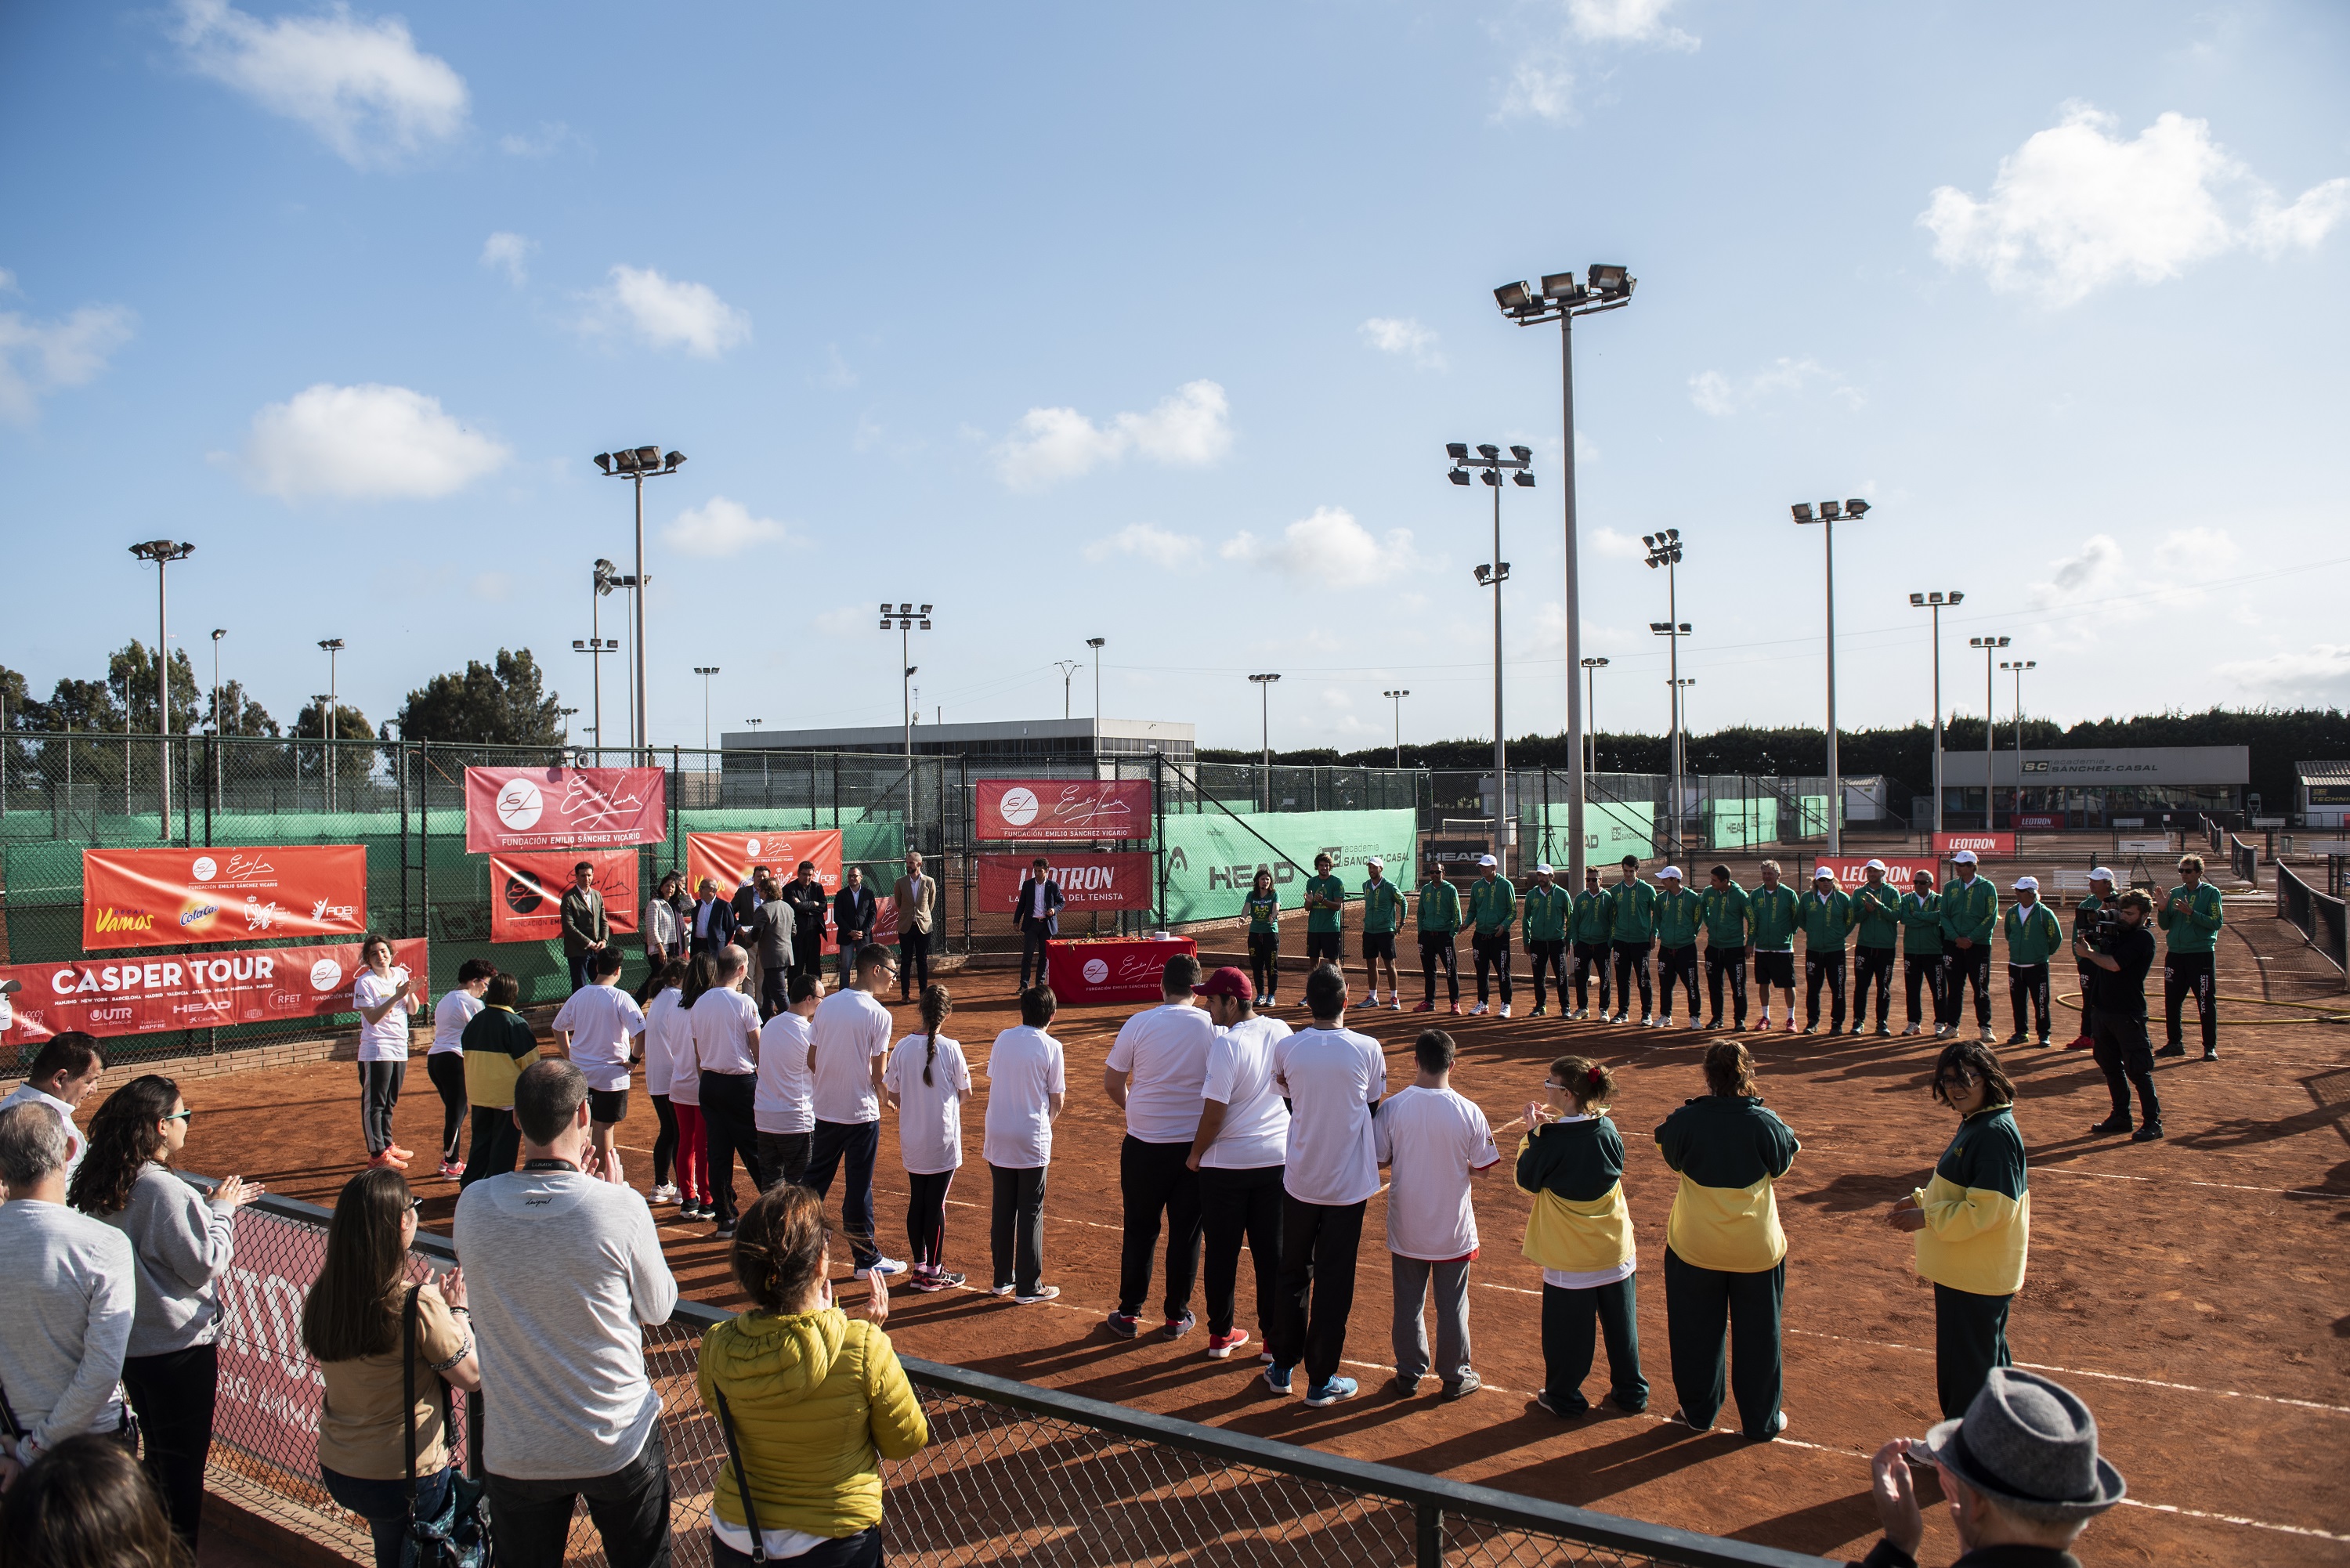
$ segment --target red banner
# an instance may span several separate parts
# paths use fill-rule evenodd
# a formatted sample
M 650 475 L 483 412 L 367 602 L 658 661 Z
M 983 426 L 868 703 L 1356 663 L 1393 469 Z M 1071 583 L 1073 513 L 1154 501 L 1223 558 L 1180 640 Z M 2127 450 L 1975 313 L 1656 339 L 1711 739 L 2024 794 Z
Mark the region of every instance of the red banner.
M 1065 912 L 1153 909 L 1153 857 L 1147 852 L 1118 852 L 1052 857 L 1052 876 L 1060 885 L 1066 903 Z M 1021 885 L 1030 874 L 1032 857 L 990 855 L 978 857 L 978 908 L 991 914 L 1013 914 Z
M 366 932 L 366 849 L 339 846 L 88 849 L 83 852 L 83 946 L 86 950 L 138 947 L 162 947 L 268 937 L 344 937 Z
M 143 960 L 88 960 L 0 966 L 0 979 L 17 979 L 23 988 L 13 995 L 0 995 L 0 1045 L 37 1044 L 57 1033 L 77 1030 L 104 1037 L 303 1018 L 324 1020 L 353 1012 L 352 982 L 361 965 L 358 942 L 183 954 Z M 394 940 L 394 967 L 417 978 L 420 1004 L 430 1012 L 422 981 L 427 973 L 427 944 L 423 939 Z
M 988 841 L 1055 842 L 1149 839 L 1152 834 L 1153 790 L 1149 780 L 1132 781 L 982 779 L 973 785 L 977 838 Z
M 795 879 L 801 860 L 813 861 L 816 876 L 829 896 L 839 891 L 844 877 L 842 834 L 838 829 L 791 831 L 689 832 L 687 837 L 688 891 L 697 890 L 704 876 L 717 883 L 721 898 L 730 899 L 750 878 L 754 867 L 767 866 L 779 884 Z M 892 880 L 869 884 L 879 902 L 874 940 L 887 946 L 897 940 Z M 830 907 L 827 901 L 824 952 L 837 952 Z
M 546 848 L 641 845 L 666 839 L 665 773 L 660 768 L 544 768 L 469 767 L 465 769 L 466 849 L 471 853 Z
M 604 896 L 608 921 L 613 932 L 635 933 L 639 921 L 636 896 L 638 885 L 637 850 L 632 847 L 619 849 L 564 850 L 490 854 L 488 860 L 491 881 L 492 942 L 557 940 L 561 938 L 559 903 L 573 883 L 574 867 L 583 860 L 594 866 L 594 888 Z
M 1921 872 L 1939 877 L 1938 863 L 1930 858 L 1885 858 L 1887 884 L 1900 893 L 1911 891 L 1915 876 Z M 1865 885 L 1866 862 L 1865 858 L 1822 858 L 1815 861 L 1815 869 L 1824 868 L 1834 872 L 1843 891 L 1851 892 Z
M 2012 858 L 2016 853 L 2016 835 L 2012 832 L 1937 832 L 1932 836 L 1932 846 L 1937 855 L 1946 859 L 1960 849 L 1970 850 L 1981 857 Z
M 1180 953 L 1197 953 L 1197 943 L 1191 938 L 1145 939 L 1054 941 L 1047 944 L 1047 979 L 1056 999 L 1063 1005 L 1160 1001 L 1166 960 Z

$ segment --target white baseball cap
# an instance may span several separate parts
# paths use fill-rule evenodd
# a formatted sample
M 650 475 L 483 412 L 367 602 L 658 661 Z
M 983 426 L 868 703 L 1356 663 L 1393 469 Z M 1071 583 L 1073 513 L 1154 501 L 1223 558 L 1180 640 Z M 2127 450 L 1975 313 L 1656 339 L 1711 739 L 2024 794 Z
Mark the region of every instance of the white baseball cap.
M 1974 865 L 1978 863 L 1978 857 L 1972 850 L 1960 849 L 1950 857 L 1955 864 Z
M 2012 888 L 2017 891 L 2029 890 L 2037 892 L 2039 886 L 2035 877 L 2025 876 L 2016 879 L 2012 885 Z
M 1546 862 L 1537 863 L 1534 870 L 1537 875 L 1549 875 L 1554 874 L 1554 868 Z
M 2089 874 L 2089 878 L 2092 882 L 2102 881 L 2113 886 L 2118 882 L 2116 874 L 2109 868 L 2101 867 L 2093 869 Z
M 1871 858 L 1866 864 L 1863 869 L 1883 871 L 1887 869 L 1886 863 L 1880 858 Z
M 1498 863 L 1495 857 L 1490 854 L 1485 854 L 1479 857 L 1477 863 L 1480 867 L 1497 867 Z
M 1656 874 L 1656 879 L 1660 881 L 1668 879 L 1681 880 L 1681 873 L 1678 867 L 1669 865 Z
M 1368 858 L 1366 863 L 1367 867 L 1384 869 L 1385 863 L 1383 857 L 1374 855 Z
M 1835 880 L 1835 872 L 1830 867 L 1825 865 L 1815 866 L 1813 880 L 1816 881 L 1824 879 Z

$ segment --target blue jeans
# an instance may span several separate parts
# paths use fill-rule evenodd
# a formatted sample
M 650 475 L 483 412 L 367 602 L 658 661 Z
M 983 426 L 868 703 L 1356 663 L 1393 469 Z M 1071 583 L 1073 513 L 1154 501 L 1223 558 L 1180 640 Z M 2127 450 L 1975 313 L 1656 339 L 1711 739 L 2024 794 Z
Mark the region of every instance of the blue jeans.
M 575 992 L 582 989 L 592 982 L 590 965 L 596 954 L 583 951 L 578 953 L 567 955 L 571 988 Z
M 336 1502 L 366 1519 L 371 1532 L 376 1568 L 400 1568 L 406 1544 L 409 1512 L 405 1478 L 387 1480 L 348 1477 L 322 1465 L 321 1473 L 326 1489 Z M 438 1513 L 445 1502 L 454 1467 L 445 1467 L 437 1472 L 417 1477 L 417 1511 L 429 1519 Z
M 879 1121 L 840 1124 L 818 1120 L 815 1126 L 808 1163 L 801 1183 L 827 1198 L 837 1166 L 846 1158 L 846 1182 L 842 1206 L 843 1229 L 849 1241 L 856 1267 L 868 1268 L 879 1255 L 875 1238 L 873 1177 L 879 1148 Z

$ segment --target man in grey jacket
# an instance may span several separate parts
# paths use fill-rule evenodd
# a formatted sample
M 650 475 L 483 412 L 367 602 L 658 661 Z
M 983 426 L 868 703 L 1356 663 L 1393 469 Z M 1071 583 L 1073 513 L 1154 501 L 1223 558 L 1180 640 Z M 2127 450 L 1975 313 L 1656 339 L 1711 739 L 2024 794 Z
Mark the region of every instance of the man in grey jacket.
M 760 965 L 759 1012 L 763 1023 L 788 1008 L 787 981 L 795 961 L 795 938 L 797 923 L 795 909 L 780 897 L 781 890 L 764 868 L 758 877 L 759 903 L 744 927 Z
M 595 869 L 592 862 L 582 860 L 574 867 L 574 885 L 564 893 L 559 905 L 560 932 L 574 992 L 594 981 L 589 966 L 592 954 L 602 950 L 609 941 L 610 930 L 604 898 L 594 888 Z
M 8 1411 L 0 1427 L 0 1488 L 57 1440 L 86 1432 L 127 1433 L 128 1419 L 117 1389 L 135 1312 L 136 1286 L 130 1244 L 120 1231 L 66 1207 L 67 1139 L 59 1118 L 45 1106 L 23 1103 L 0 1111 L 0 1178 L 8 1198 L 0 1210 L 0 1391 L 5 1391 Z

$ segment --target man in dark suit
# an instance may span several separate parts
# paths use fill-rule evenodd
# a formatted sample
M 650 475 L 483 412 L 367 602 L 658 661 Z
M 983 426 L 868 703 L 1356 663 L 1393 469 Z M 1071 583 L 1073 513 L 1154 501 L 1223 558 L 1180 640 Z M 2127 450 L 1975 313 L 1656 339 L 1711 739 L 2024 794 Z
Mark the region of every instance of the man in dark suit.
M 871 890 L 864 886 L 861 867 L 852 866 L 847 869 L 843 886 L 833 900 L 833 919 L 839 956 L 840 985 L 847 988 L 854 978 L 854 957 L 858 950 L 871 942 L 878 919 L 878 901 Z
M 733 941 L 738 924 L 730 905 L 720 898 L 715 879 L 704 877 L 698 886 L 696 901 L 688 920 L 688 950 L 694 955 L 717 952 Z
M 744 993 L 756 999 L 763 997 L 763 964 L 754 932 L 754 918 L 759 909 L 775 892 L 771 868 L 765 866 L 754 867 L 750 878 L 739 886 L 729 900 L 738 935 L 751 960 L 744 985 Z
M 1020 987 L 1027 989 L 1032 958 L 1037 984 L 1045 979 L 1045 945 L 1048 940 L 1058 936 L 1057 915 L 1066 903 L 1057 881 L 1053 878 L 1047 859 L 1040 856 L 1032 862 L 1031 875 L 1023 883 L 1014 906 L 1015 921 L 1024 937 Z
M 829 901 L 812 861 L 801 861 L 793 880 L 783 886 L 779 898 L 793 909 L 795 924 L 793 947 L 793 971 L 813 976 L 820 973 L 827 910 Z

